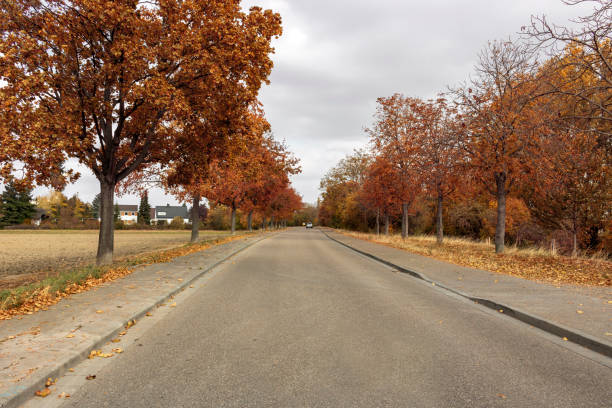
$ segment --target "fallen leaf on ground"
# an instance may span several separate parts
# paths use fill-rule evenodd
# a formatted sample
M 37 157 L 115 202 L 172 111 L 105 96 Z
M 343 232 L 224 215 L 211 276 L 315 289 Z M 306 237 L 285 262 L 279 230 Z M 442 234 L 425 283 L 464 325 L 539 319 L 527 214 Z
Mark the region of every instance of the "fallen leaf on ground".
M 191 285 L 188 287 L 193 288 L 194 288 L 194 285 Z
M 151 312 L 147 312 L 146 315 L 147 316 L 149 317 L 153 315 L 152 314 Z
M 111 342 L 116 343 L 120 342 L 122 340 L 118 338 L 114 339 L 112 339 Z
M 178 278 L 178 281 L 181 282 L 184 280 L 182 278 Z
M 115 353 L 119 354 L 123 352 L 124 351 L 120 348 L 114 348 L 111 350 Z
M 75 370 L 72 368 L 69 369 L 70 372 L 74 372 Z
M 55 384 L 56 380 L 52 379 L 53 378 L 48 378 L 45 384 L 45 387 L 49 387 Z
M 585 313 L 581 310 L 577 310 L 577 314 L 582 314 Z
M 86 380 L 92 380 L 96 378 L 96 375 L 87 375 L 86 378 Z
M 500 313 L 504 313 L 504 310 L 503 309 L 499 309 L 499 310 Z
M 36 391 L 35 394 L 36 396 L 43 397 L 43 398 L 48 396 L 51 392 L 52 391 L 48 388 L 44 388 L 46 389 Z
M 125 328 L 128 329 L 134 325 L 135 324 L 135 320 L 131 320 L 126 323 Z
M 568 341 L 568 338 L 567 337 L 563 337 L 563 338 L 564 341 Z
M 96 357 L 108 358 L 113 356 L 113 353 L 104 353 L 100 350 L 92 350 L 87 358 L 92 359 Z
M 127 332 L 127 331 L 123 331 L 119 333 L 119 336 L 123 336 L 128 333 Z
M 498 396 L 498 397 L 502 399 L 506 399 L 507 398 L 504 394 L 500 393 L 496 395 Z
M 172 307 L 176 307 L 177 304 L 175 303 L 173 303 L 169 306 Z
M 97 310 L 96 312 L 97 314 L 101 314 L 105 312 L 102 310 Z
M 58 398 L 62 399 L 60 398 L 70 398 L 70 394 L 68 394 L 64 392 L 63 392 L 59 394 L 58 397 Z
M 76 336 L 73 334 L 69 334 L 65 337 L 68 338 L 72 338 Z

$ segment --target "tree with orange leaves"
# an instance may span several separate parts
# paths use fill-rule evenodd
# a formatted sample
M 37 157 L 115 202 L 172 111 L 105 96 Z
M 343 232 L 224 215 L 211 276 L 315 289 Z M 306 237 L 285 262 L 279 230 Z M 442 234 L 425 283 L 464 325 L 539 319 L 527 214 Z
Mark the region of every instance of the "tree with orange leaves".
M 97 257 L 98 264 L 111 263 L 113 250 L 113 195 L 118 183 L 147 164 L 172 161 L 177 152 L 177 122 L 188 116 L 192 107 L 188 100 L 205 99 L 216 89 L 232 83 L 243 83 L 254 93 L 269 74 L 272 66 L 270 40 L 281 33 L 279 15 L 254 7 L 248 12 L 242 11 L 239 0 L 217 0 L 202 2 L 169 0 L 141 1 L 127 0 L 103 2 L 89 0 L 9 1 L 0 1 L 0 78 L 6 83 L 0 90 L 0 145 L 1 176 L 5 179 L 14 178 L 14 163 L 23 163 L 22 181 L 60 186 L 73 179 L 73 174 L 63 172 L 62 163 L 69 158 L 77 159 L 91 170 L 101 183 L 101 224 Z
M 409 211 L 410 207 L 422 189 L 422 184 L 418 170 L 419 157 L 418 153 L 420 146 L 419 136 L 415 129 L 415 122 L 412 107 L 420 101 L 414 98 L 405 97 L 400 94 L 396 94 L 387 98 L 378 98 L 378 104 L 374 126 L 367 131 L 378 154 L 394 166 L 399 175 L 399 184 L 397 188 L 402 207 L 402 228 L 401 235 L 405 238 L 408 234 Z
M 461 107 L 466 129 L 462 134 L 464 138 L 462 144 L 469 158 L 468 162 L 474 174 L 488 191 L 495 196 L 497 203 L 497 217 L 495 233 L 495 252 L 501 254 L 504 250 L 505 236 L 506 198 L 509 192 L 521 175 L 526 161 L 530 160 L 529 146 L 537 135 L 538 118 L 533 107 L 538 90 L 534 75 L 537 66 L 526 46 L 508 41 L 504 42 L 491 42 L 480 55 L 477 67 L 477 75 L 470 84 L 453 91 Z
M 412 131 L 418 135 L 419 144 L 417 161 L 426 189 L 436 200 L 436 233 L 438 245 L 443 242 L 443 203 L 446 198 L 455 191 L 459 178 L 459 172 L 463 157 L 463 152 L 459 143 L 459 136 L 463 131 L 457 120 L 456 110 L 448 105 L 445 99 L 440 98 L 434 101 L 423 101 L 417 100 L 412 104 L 413 120 Z
M 397 213 L 398 203 L 401 199 L 396 187 L 401 185 L 399 174 L 397 170 L 389 161 L 382 157 L 376 157 L 369 167 L 364 181 L 361 187 L 360 196 L 360 200 L 368 207 L 376 212 L 376 232 L 380 235 L 380 217 L 383 217 L 385 235 L 389 235 L 390 215 Z

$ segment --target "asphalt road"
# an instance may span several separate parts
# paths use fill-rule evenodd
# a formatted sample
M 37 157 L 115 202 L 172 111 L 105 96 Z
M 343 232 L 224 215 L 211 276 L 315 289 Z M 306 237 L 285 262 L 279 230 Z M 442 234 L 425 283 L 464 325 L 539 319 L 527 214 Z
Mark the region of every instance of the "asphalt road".
M 329 240 L 319 230 L 298 230 L 287 231 L 258 243 L 224 265 L 205 285 L 194 290 L 101 370 L 94 381 L 88 381 L 63 404 L 72 407 L 472 407 L 610 407 L 612 403 L 612 369 L 526 325 L 462 299 L 365 258 Z

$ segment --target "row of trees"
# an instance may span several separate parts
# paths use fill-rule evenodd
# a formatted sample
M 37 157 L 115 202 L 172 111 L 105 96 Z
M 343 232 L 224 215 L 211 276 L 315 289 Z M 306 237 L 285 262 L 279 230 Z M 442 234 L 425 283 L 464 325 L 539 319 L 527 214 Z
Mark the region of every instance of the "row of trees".
M 473 201 L 489 202 L 495 210 L 495 250 L 503 253 L 509 216 L 515 221 L 525 215 L 536 220 L 538 225 L 550 230 L 561 229 L 571 232 L 573 255 L 577 253 L 581 234 L 585 244 L 596 245 L 602 231 L 610 231 L 612 220 L 612 170 L 611 166 L 612 134 L 612 4 L 604 0 L 591 2 L 596 4 L 593 15 L 580 19 L 580 27 L 573 30 L 552 25 L 544 18 L 534 18 L 530 27 L 523 27 L 523 38 L 516 41 L 493 41 L 481 52 L 472 78 L 460 86 L 450 89 L 435 100 L 406 97 L 400 94 L 379 98 L 373 126 L 368 129 L 372 148 L 372 153 L 360 152 L 344 160 L 322 180 L 323 199 L 321 221 L 337 226 L 342 207 L 360 209 L 346 200 L 358 200 L 363 218 L 372 212 L 383 217 L 387 227 L 389 217 L 401 212 L 401 230 L 403 238 L 409 233 L 409 217 L 424 198 L 434 202 L 436 234 L 439 242 L 443 240 L 445 203 L 450 200 L 455 204 Z
M 25 187 L 35 184 L 61 188 L 79 175 L 64 166 L 67 159 L 75 159 L 91 170 L 100 183 L 100 228 L 97 263 L 111 263 L 113 251 L 113 203 L 116 190 L 146 180 L 147 171 L 162 172 L 165 185 L 185 197 L 192 196 L 195 215 L 205 186 L 211 184 L 212 167 L 226 167 L 259 143 L 250 141 L 262 139 L 267 125 L 257 102 L 258 91 L 271 72 L 272 39 L 281 35 L 281 17 L 276 13 L 256 7 L 244 12 L 239 0 L 183 1 L 175 0 L 120 0 L 109 2 L 82 0 L 51 0 L 47 1 L 0 1 L 0 77 L 4 85 L 0 89 L 0 177 Z

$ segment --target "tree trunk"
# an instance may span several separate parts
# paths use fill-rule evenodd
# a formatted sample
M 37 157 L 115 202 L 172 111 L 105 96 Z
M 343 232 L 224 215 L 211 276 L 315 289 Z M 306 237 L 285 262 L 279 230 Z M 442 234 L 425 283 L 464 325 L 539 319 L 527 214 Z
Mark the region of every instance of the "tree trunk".
M 408 234 L 408 203 L 402 203 L 402 217 L 401 234 L 402 238 L 406 238 Z
M 437 205 L 436 228 L 437 242 L 440 246 L 442 244 L 443 240 L 443 198 L 442 192 L 438 190 Z
M 191 242 L 194 243 L 199 240 L 199 223 L 200 225 L 199 212 L 200 198 L 199 194 L 193 196 L 191 216 L 192 220 Z
M 499 254 L 504 252 L 505 238 L 506 201 L 506 178 L 507 176 L 505 172 L 495 173 L 495 178 L 497 186 L 497 217 L 495 235 L 495 252 Z
M 113 260 L 114 240 L 114 195 L 115 185 L 104 181 L 100 181 L 100 186 L 101 190 L 100 197 L 100 225 L 98 247 L 96 261 L 97 265 L 106 265 L 111 264 Z
M 385 235 L 387 235 L 388 237 L 389 234 L 390 218 L 388 214 L 385 214 L 385 227 L 384 225 L 385 231 Z
M 273 216 L 271 216 L 270 223 L 270 229 L 275 229 L 275 217 Z
M 234 235 L 236 230 L 236 208 L 234 204 L 232 204 L 231 209 L 231 234 Z
M 577 222 L 574 218 L 573 223 L 572 233 L 573 243 L 572 254 L 570 255 L 574 258 L 576 258 L 578 254 L 577 239 Z
M 263 215 L 262 220 L 262 228 L 265 232 L 266 228 L 266 217 L 267 216 Z
M 377 208 L 376 217 L 376 234 L 379 235 L 380 235 L 380 210 L 381 209 Z
M 249 211 L 247 219 L 248 229 L 250 231 L 252 231 L 252 222 L 253 210 Z

